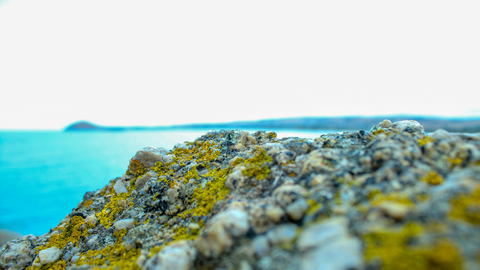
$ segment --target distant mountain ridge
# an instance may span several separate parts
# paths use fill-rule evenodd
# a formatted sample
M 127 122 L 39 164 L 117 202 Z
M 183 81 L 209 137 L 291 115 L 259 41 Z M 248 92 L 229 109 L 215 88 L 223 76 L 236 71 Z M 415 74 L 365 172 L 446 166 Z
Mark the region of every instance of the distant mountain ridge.
M 374 117 L 308 117 L 275 119 L 269 119 L 254 121 L 241 121 L 225 123 L 206 123 L 148 127 L 143 126 L 123 127 L 109 127 L 96 125 L 86 121 L 77 122 L 68 126 L 64 131 L 127 131 L 150 130 L 183 129 L 187 128 L 234 129 L 295 129 L 318 130 L 357 130 L 362 129 L 366 130 L 384 120 L 388 119 L 394 122 L 405 120 L 415 120 L 421 123 L 424 127 L 426 132 L 432 132 L 438 129 L 443 129 L 452 132 L 464 132 L 473 133 L 480 132 L 480 118 L 460 118 L 452 119 L 418 116 L 378 116 Z

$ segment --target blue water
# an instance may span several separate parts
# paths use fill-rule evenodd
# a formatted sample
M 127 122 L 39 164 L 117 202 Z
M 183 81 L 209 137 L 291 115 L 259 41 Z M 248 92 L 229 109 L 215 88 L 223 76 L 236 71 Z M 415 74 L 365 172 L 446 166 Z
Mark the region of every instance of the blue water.
M 10 229 L 25 234 L 43 235 L 58 224 L 82 199 L 85 192 L 99 189 L 106 185 L 110 180 L 120 176 L 126 171 L 130 158 L 134 156 L 137 150 L 147 146 L 163 147 L 170 151 L 177 142 L 192 141 L 200 135 L 204 134 L 209 130 L 176 130 L 177 131 L 131 132 L 24 132 L 0 131 L 0 228 Z M 320 131 L 281 130 L 276 131 L 279 137 L 291 137 L 314 138 L 328 131 Z

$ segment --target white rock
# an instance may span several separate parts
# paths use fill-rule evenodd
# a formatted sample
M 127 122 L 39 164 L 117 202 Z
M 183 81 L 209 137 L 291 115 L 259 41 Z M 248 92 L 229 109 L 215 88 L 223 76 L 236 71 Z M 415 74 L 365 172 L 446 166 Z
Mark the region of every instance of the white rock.
M 141 150 L 137 151 L 136 155 L 131 159 L 136 160 L 137 160 L 148 167 L 149 168 L 154 166 L 157 161 L 160 161 L 165 164 L 172 160 L 170 159 L 172 158 L 167 157 L 167 150 L 163 148 L 150 147 L 146 147 Z
M 233 172 L 229 175 L 225 184 L 227 188 L 233 191 L 237 188 L 241 188 L 245 185 L 245 181 L 247 177 L 243 174 L 243 170 L 247 168 L 246 167 L 241 165 L 237 165 L 233 170 Z
M 128 193 L 128 191 L 125 186 L 123 182 L 123 181 L 120 180 L 116 182 L 114 186 L 114 189 L 117 195 L 123 193 Z
M 298 226 L 294 224 L 282 224 L 272 229 L 267 233 L 267 237 L 269 241 L 272 245 L 276 245 L 284 243 L 287 243 L 291 241 L 295 238 Z
M 97 221 L 97 218 L 95 214 L 90 214 L 92 215 L 87 216 L 85 220 L 85 222 L 95 225 Z
M 17 270 L 24 269 L 31 264 L 35 257 L 35 252 L 34 247 L 29 240 L 14 240 L 9 242 L 4 246 L 0 248 L 0 269 L 8 269 Z
M 156 254 L 148 260 L 142 268 L 144 270 L 186 270 L 191 269 L 193 265 L 193 261 L 196 256 L 196 251 L 186 240 L 180 240 L 182 241 L 175 242 L 163 248 L 160 252 Z
M 76 254 L 72 256 L 71 261 L 72 263 L 76 263 L 80 257 L 80 255 L 78 254 Z
M 300 270 L 340 270 L 359 269 L 363 269 L 363 256 L 361 248 L 361 243 L 357 238 L 349 237 L 331 241 L 322 247 L 314 249 L 308 252 L 301 257 L 301 261 Z
M 150 171 L 146 173 L 146 174 L 139 178 L 135 181 L 135 185 L 137 189 L 139 191 L 143 189 L 148 180 L 149 180 L 153 177 L 156 177 L 157 175 L 158 174 L 152 171 Z
M 305 199 L 302 198 L 298 200 L 287 206 L 286 211 L 289 217 L 293 220 L 297 221 L 301 219 L 310 207 Z
M 299 185 L 283 185 L 279 187 L 274 191 L 273 195 L 277 204 L 285 208 L 295 200 L 299 198 L 303 198 L 306 194 L 307 192 L 305 188 Z
M 262 257 L 266 256 L 269 253 L 270 247 L 267 236 L 263 235 L 258 235 L 260 236 L 255 237 L 252 242 L 252 246 L 254 251 L 257 256 Z
M 38 257 L 40 261 L 41 264 L 44 265 L 55 261 L 61 257 L 62 252 L 59 248 L 55 247 L 52 247 L 47 249 L 39 251 Z
M 400 121 L 396 122 L 393 124 L 393 128 L 399 132 L 405 132 L 414 133 L 425 134 L 424 129 L 424 128 L 419 122 L 412 120 L 403 120 L 405 121 Z
M 299 236 L 297 241 L 297 245 L 300 251 L 304 251 L 308 249 L 321 246 L 326 244 L 333 239 L 338 239 L 348 237 L 348 231 L 347 226 L 348 222 L 346 218 L 342 217 L 335 217 L 322 222 L 318 223 L 306 228 Z
M 233 244 L 233 237 L 243 235 L 249 230 L 248 216 L 244 211 L 237 209 L 229 209 L 214 216 L 206 225 L 203 230 L 202 234 L 197 237 L 195 241 L 195 245 L 200 253 L 207 257 L 217 257 L 224 251 L 230 248 Z
M 135 227 L 135 220 L 133 219 L 126 219 L 117 221 L 114 224 L 116 232 L 117 231 L 124 229 L 130 229 L 134 227 Z

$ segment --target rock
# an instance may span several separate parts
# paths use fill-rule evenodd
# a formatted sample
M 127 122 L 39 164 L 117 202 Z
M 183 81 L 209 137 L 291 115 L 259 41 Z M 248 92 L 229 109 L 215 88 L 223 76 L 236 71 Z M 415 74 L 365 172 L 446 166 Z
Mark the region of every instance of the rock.
M 55 261 L 59 259 L 62 254 L 62 251 L 56 247 L 52 247 L 44 250 L 41 250 L 38 255 L 39 261 L 39 262 L 41 265 L 45 265 Z
M 187 270 L 192 268 L 193 261 L 196 255 L 196 251 L 187 241 L 181 240 L 183 241 L 176 242 L 162 249 L 159 253 L 155 254 L 152 258 L 148 259 L 145 264 L 142 268 L 142 270 Z
M 28 266 L 31 265 L 35 257 L 35 239 L 32 235 L 31 237 L 18 239 L 11 241 L 4 245 L 0 251 L 0 268 L 2 269 L 17 270 L 24 269 Z
M 150 147 L 146 147 L 141 150 L 138 151 L 132 159 L 133 160 L 138 160 L 144 166 L 148 168 L 153 167 L 157 161 L 159 161 L 165 164 L 172 161 L 171 157 L 167 157 L 167 150 L 163 148 Z M 135 174 L 136 172 L 130 168 L 130 173 Z
M 348 220 L 343 217 L 337 217 L 328 219 L 320 223 L 318 223 L 306 228 L 299 236 L 297 243 L 299 250 L 302 251 L 324 245 L 330 242 L 334 239 L 339 239 L 348 237 L 348 233 L 347 224 Z
M 280 225 L 272 229 L 267 233 L 267 237 L 269 241 L 272 245 L 277 245 L 290 242 L 294 240 L 298 226 L 294 224 L 283 224 L 285 225 Z
M 398 132 L 404 132 L 415 133 L 423 135 L 425 135 L 424 129 L 422 125 L 418 122 L 413 120 L 405 120 L 403 121 L 399 121 L 394 123 L 393 125 L 393 129 L 394 129 Z
M 117 195 L 123 193 L 128 193 L 128 191 L 125 186 L 123 182 L 123 181 L 120 180 L 116 182 L 114 186 L 114 189 Z
M 260 257 L 266 256 L 269 252 L 270 248 L 269 242 L 267 236 L 263 235 L 258 235 L 260 236 L 255 237 L 252 242 L 252 246 L 256 255 Z
M 306 200 L 302 198 L 300 199 L 299 199 L 287 206 L 286 211 L 289 217 L 293 220 L 297 221 L 303 218 L 304 215 L 309 208 L 309 206 Z
M 135 220 L 133 219 L 123 219 L 125 220 L 120 220 L 115 222 L 114 225 L 116 231 L 118 231 L 124 229 L 130 229 L 134 227 L 135 227 Z
M 136 180 L 135 183 L 135 187 L 136 185 L 137 190 L 142 190 L 149 179 L 150 180 L 152 178 L 157 176 L 157 174 L 155 172 L 151 171 L 149 172 L 148 172 L 144 175 Z
M 207 257 L 218 257 L 223 252 L 229 249 L 233 244 L 233 237 L 245 234 L 249 230 L 248 218 L 247 214 L 243 211 L 235 209 L 233 210 L 228 210 L 218 214 L 211 219 L 209 223 L 207 223 L 201 235 L 196 239 L 195 243 L 198 250 L 203 255 Z
M 302 254 L 300 270 L 340 270 L 363 269 L 363 257 L 361 243 L 358 239 L 351 237 L 346 238 L 334 239 L 327 244 L 312 250 L 303 255 Z
M 191 142 L 180 143 L 171 150 L 151 147 L 140 150 L 130 161 L 127 173 L 109 182 L 100 190 L 87 192 L 77 207 L 49 232 L 37 237 L 30 235 L 10 241 L 0 250 L 0 269 L 24 269 L 33 264 L 33 270 L 41 268 L 84 270 L 105 267 L 120 270 L 137 269 L 258 269 L 263 270 L 286 269 L 418 269 L 419 265 L 425 268 L 460 269 L 480 269 L 477 256 L 480 252 L 480 214 L 480 135 L 453 134 L 440 130 L 426 136 L 421 125 L 414 121 L 392 122 L 386 119 L 367 131 L 330 132 L 313 139 L 277 138 L 275 133 L 260 131 L 252 133 L 238 130 L 211 131 Z M 40 257 L 53 250 L 39 250 L 53 246 L 58 247 L 61 253 L 56 261 L 43 266 Z M 57 256 L 52 253 L 43 263 Z

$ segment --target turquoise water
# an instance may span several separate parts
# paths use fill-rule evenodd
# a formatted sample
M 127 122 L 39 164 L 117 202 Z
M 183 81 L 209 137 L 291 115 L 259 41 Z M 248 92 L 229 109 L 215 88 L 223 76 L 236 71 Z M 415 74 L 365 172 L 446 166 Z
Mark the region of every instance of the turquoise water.
M 170 150 L 177 142 L 192 141 L 209 130 L 175 130 L 177 131 L 132 132 L 26 132 L 0 131 L 0 228 L 10 229 L 25 234 L 43 235 L 58 224 L 60 220 L 72 211 L 82 199 L 85 192 L 96 190 L 106 185 L 110 180 L 120 176 L 126 171 L 130 158 L 134 156 L 137 150 L 147 146 L 163 147 Z M 314 138 L 328 131 L 320 131 L 281 130 L 276 131 L 279 137 L 291 137 Z

